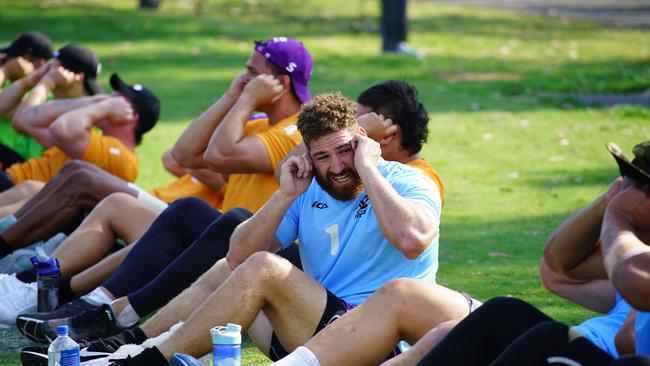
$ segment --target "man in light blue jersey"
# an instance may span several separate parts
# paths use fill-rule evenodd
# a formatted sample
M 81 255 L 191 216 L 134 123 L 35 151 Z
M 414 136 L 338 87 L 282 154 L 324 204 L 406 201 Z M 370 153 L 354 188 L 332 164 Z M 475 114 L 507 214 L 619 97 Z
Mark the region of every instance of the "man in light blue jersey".
M 378 143 L 366 137 L 364 130 L 357 127 L 355 103 L 338 94 L 326 94 L 318 97 L 304 108 L 298 118 L 298 127 L 309 150 L 307 154 L 290 158 L 283 166 L 279 189 L 253 217 L 240 225 L 233 234 L 227 260 L 234 272 L 185 322 L 170 338 L 132 358 L 112 361 L 117 365 L 164 365 L 175 351 L 200 356 L 211 350 L 208 328 L 230 322 L 241 324 L 261 350 L 276 359 L 299 346 L 348 310 L 361 303 L 384 283 L 399 277 L 417 278 L 434 284 L 437 269 L 438 235 L 441 200 L 437 186 L 419 170 L 381 159 L 381 150 Z M 288 261 L 270 253 L 293 244 L 298 239 L 304 273 L 292 266 Z

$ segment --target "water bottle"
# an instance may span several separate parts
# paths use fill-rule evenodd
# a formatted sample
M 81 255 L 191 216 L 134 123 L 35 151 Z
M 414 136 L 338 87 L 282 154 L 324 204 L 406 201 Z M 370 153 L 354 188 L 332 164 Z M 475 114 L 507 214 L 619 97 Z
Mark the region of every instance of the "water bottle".
M 228 323 L 227 326 L 219 326 L 215 327 L 210 330 L 213 342 L 213 366 L 241 366 L 241 326 L 233 323 Z
M 55 310 L 58 305 L 58 297 L 60 274 L 60 267 L 57 259 L 52 257 L 43 259 L 40 259 L 36 256 L 30 258 L 31 262 L 37 269 L 37 312 L 49 312 Z
M 80 366 L 80 349 L 78 344 L 67 335 L 69 330 L 67 325 L 59 325 L 56 330 L 58 336 L 51 344 L 48 349 L 48 366 Z

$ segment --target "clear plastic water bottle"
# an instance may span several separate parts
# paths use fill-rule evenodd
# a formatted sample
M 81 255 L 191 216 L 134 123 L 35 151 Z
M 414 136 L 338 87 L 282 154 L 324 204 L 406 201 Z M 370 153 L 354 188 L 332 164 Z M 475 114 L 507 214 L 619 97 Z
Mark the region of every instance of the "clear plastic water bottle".
M 241 366 L 241 326 L 233 323 L 228 323 L 227 326 L 219 326 L 215 327 L 210 330 L 213 342 L 213 366 Z
M 57 327 L 57 337 L 51 344 L 48 349 L 48 366 L 80 366 L 80 349 L 78 344 L 72 339 L 68 335 L 69 330 L 67 325 L 61 325 Z
M 58 296 L 60 276 L 60 267 L 57 259 L 52 257 L 43 259 L 40 259 L 36 256 L 30 258 L 31 262 L 37 269 L 37 312 L 49 312 L 56 309 L 59 301 Z

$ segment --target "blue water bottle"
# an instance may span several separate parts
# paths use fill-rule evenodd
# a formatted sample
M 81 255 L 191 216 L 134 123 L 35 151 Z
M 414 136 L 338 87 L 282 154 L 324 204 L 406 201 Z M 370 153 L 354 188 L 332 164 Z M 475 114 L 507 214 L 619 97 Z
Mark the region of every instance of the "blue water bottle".
M 58 296 L 60 276 L 60 267 L 57 259 L 52 257 L 43 259 L 40 259 L 36 256 L 32 256 L 30 260 L 37 270 L 37 312 L 50 312 L 56 309 L 59 301 Z
M 233 323 L 228 323 L 227 326 L 219 326 L 215 327 L 210 330 L 213 342 L 213 366 L 241 366 L 241 326 Z

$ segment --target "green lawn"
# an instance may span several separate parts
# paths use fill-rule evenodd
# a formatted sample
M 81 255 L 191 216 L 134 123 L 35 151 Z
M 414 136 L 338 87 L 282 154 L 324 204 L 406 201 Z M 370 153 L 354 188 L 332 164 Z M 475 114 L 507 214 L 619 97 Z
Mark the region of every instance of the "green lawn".
M 102 85 L 108 87 L 108 75 L 117 71 L 128 81 L 139 81 L 154 90 L 162 101 L 161 123 L 147 135 L 138 150 L 142 165 L 138 183 L 147 188 L 165 184 L 173 178 L 162 170 L 160 154 L 171 146 L 184 127 L 224 91 L 235 74 L 240 71 L 252 48 L 251 41 L 284 34 L 304 41 L 315 59 L 312 92 L 340 90 L 352 98 L 369 85 L 391 78 L 405 79 L 415 84 L 430 114 L 430 137 L 422 153 L 441 174 L 446 186 L 446 201 L 442 219 L 439 282 L 483 299 L 502 294 L 523 297 L 564 322 L 577 323 L 592 314 L 549 293 L 540 284 L 537 267 L 544 242 L 551 230 L 572 212 L 598 195 L 617 174 L 615 163 L 603 147 L 607 141 L 615 141 L 628 152 L 635 143 L 650 136 L 649 111 L 636 107 L 599 108 L 539 96 L 549 92 L 617 92 L 645 90 L 650 87 L 650 31 L 605 27 L 597 24 L 523 15 L 509 12 L 410 2 L 410 44 L 427 55 L 421 60 L 379 54 L 380 41 L 376 33 L 379 1 L 234 1 L 166 0 L 157 12 L 136 11 L 136 0 L 102 1 L 92 0 L 0 1 L 0 40 L 9 41 L 17 32 L 34 29 L 47 32 L 59 46 L 69 41 L 80 42 L 95 50 L 103 61 Z M 268 362 L 248 346 L 243 364 Z M 8 350 L 0 358 L 0 365 L 19 364 L 15 352 Z M 200 14 L 194 13 L 199 4 L 204 4 Z

